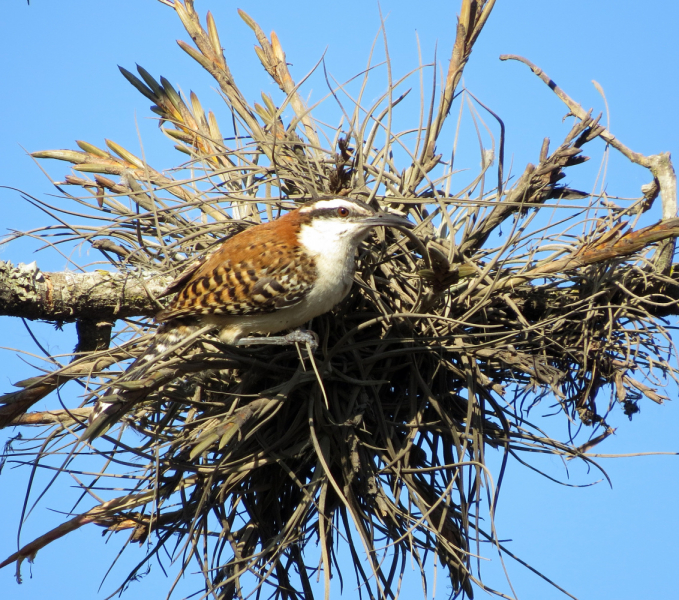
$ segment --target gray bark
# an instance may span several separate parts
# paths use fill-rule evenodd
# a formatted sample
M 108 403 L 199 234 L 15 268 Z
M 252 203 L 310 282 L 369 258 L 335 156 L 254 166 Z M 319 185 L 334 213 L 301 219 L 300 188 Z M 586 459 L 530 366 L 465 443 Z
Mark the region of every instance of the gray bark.
M 42 272 L 35 263 L 14 265 L 9 262 L 0 261 L 0 315 L 52 321 L 72 321 L 80 319 L 107 320 L 136 316 L 152 316 L 161 308 L 154 299 L 162 293 L 172 280 L 169 276 L 142 277 L 135 273 L 123 273 L 100 270 L 85 273 L 69 272 Z

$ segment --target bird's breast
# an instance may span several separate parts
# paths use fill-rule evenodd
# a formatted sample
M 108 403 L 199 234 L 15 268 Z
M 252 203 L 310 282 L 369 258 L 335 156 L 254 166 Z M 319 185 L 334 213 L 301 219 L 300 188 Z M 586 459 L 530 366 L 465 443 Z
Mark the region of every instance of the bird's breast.
M 305 226 L 300 229 L 300 244 L 313 261 L 316 269 L 316 279 L 312 290 L 307 298 L 307 302 L 311 305 L 317 305 L 318 315 L 331 309 L 344 298 L 351 288 L 355 269 L 356 253 L 357 246 L 363 236 L 356 236 L 351 229 L 351 224 L 321 221 L 311 226 Z
M 326 254 L 320 254 L 314 257 L 314 261 L 316 269 L 316 280 L 305 302 L 317 316 L 332 309 L 336 305 L 346 296 L 352 285 L 355 268 L 355 260 L 353 249 L 350 255 L 339 257 Z

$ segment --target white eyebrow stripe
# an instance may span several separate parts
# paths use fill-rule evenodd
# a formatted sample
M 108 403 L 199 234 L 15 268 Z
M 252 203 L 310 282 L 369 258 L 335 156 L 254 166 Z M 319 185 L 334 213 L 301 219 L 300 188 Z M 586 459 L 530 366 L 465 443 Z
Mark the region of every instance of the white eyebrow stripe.
M 354 203 L 340 198 L 336 198 L 334 199 L 324 200 L 318 201 L 309 206 L 302 208 L 299 212 L 306 213 L 314 210 L 323 209 L 331 209 L 343 207 L 352 208 L 358 206 Z

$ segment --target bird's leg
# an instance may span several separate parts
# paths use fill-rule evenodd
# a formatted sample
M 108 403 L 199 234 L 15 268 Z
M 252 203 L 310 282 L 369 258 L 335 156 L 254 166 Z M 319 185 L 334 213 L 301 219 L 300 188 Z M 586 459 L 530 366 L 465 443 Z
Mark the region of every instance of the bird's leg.
M 284 336 L 258 337 L 249 337 L 240 339 L 236 345 L 254 345 L 258 344 L 275 345 L 290 345 L 298 343 L 309 345 L 314 352 L 319 346 L 319 337 L 314 331 L 298 329 Z

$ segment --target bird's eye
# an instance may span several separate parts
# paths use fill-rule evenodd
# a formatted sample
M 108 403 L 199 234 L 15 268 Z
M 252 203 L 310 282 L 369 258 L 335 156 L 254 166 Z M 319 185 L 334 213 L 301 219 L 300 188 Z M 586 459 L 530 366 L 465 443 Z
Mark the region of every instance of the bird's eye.
M 350 212 L 348 208 L 344 207 L 339 207 L 337 210 L 337 215 L 340 217 L 344 218 L 348 216 Z

